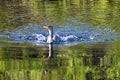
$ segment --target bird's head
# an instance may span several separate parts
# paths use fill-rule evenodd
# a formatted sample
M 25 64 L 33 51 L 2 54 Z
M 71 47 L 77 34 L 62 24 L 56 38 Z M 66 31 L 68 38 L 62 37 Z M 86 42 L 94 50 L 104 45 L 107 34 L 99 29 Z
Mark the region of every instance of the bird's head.
M 52 30 L 52 26 L 46 25 L 48 26 L 44 26 L 42 27 L 48 30 Z

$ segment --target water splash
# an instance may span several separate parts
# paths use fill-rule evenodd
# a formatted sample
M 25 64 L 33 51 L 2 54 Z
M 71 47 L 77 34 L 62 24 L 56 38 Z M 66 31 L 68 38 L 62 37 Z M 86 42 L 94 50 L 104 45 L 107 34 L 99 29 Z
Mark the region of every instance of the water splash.
M 81 26 L 74 27 L 70 25 L 67 26 L 55 28 L 54 26 L 54 36 L 56 36 L 56 41 L 55 39 L 54 44 L 59 44 L 70 45 L 82 43 L 84 42 L 85 43 L 89 43 L 104 42 L 111 42 L 116 40 L 115 31 L 110 29 L 110 28 L 101 29 L 99 28 L 93 28 Z M 23 41 L 29 42 L 36 45 L 41 45 L 46 44 L 46 42 L 48 34 L 47 30 L 46 30 L 39 26 L 35 25 L 29 25 L 25 27 L 26 28 L 15 30 L 17 31 L 14 31 L 9 34 L 9 38 L 14 40 Z

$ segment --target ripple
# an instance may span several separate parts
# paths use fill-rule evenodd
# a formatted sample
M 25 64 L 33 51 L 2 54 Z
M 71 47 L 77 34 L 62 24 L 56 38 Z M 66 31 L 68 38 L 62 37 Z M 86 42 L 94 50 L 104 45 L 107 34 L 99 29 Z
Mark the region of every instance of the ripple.
M 55 39 L 54 44 L 61 44 L 70 45 L 68 44 L 72 45 L 81 43 L 85 42 L 83 43 L 89 43 L 104 42 L 111 42 L 116 40 L 116 38 L 115 31 L 109 28 L 102 29 L 100 28 L 93 28 L 82 26 L 71 26 L 68 25 L 63 27 L 57 27 L 59 28 L 54 27 L 54 36 L 56 37 L 56 41 Z M 9 36 L 0 35 L 0 37 L 5 37 L 6 39 L 6 37 L 11 39 L 14 40 L 24 41 L 29 42 L 36 45 L 46 44 L 46 42 L 48 34 L 47 30 L 44 29 L 40 26 L 36 25 L 30 25 L 26 26 L 26 27 L 22 29 L 18 29 L 10 33 Z

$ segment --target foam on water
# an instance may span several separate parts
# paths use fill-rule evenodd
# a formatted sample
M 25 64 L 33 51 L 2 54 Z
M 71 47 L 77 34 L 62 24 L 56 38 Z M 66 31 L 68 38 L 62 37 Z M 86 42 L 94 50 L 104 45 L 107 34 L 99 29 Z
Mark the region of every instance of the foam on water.
M 100 29 L 102 28 L 93 28 L 81 26 L 74 27 L 72 26 L 73 27 L 69 26 L 63 26 L 65 27 L 61 27 L 55 28 L 54 26 L 54 36 L 56 37 L 56 41 L 55 39 L 54 44 L 63 44 L 68 45 L 71 44 L 69 45 L 83 43 L 81 42 L 88 43 L 104 42 L 111 42 L 116 40 L 115 31 L 110 29 L 111 28 Z M 47 30 L 42 28 L 42 27 L 35 25 L 31 25 L 31 26 L 29 25 L 22 29 L 19 29 L 10 33 L 8 38 L 15 40 L 22 41 L 30 42 L 31 43 L 37 45 L 41 45 L 46 44 L 47 36 L 48 36 L 48 32 Z M 1 37 L 4 35 L 0 36 Z

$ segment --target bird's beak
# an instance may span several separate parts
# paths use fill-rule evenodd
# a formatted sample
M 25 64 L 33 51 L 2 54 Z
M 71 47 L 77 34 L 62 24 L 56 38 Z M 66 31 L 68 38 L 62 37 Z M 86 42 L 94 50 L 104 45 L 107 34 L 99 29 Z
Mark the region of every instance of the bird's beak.
M 44 26 L 42 27 L 48 30 L 50 29 L 49 26 Z
M 47 29 L 47 26 L 43 26 L 43 28 Z

